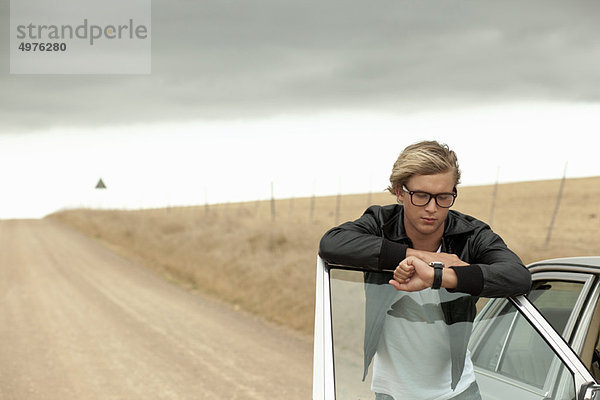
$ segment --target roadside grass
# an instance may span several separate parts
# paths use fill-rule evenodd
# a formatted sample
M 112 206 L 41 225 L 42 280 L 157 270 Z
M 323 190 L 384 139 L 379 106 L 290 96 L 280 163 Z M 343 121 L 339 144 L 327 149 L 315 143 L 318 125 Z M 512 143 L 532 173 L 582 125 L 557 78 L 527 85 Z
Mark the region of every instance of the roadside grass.
M 358 218 L 369 204 L 388 204 L 395 201 L 394 197 L 384 191 L 380 193 L 276 200 L 274 219 L 270 201 L 129 211 L 76 209 L 57 212 L 46 217 L 74 228 L 104 244 L 123 256 L 145 265 L 171 281 L 189 290 L 202 292 L 239 308 L 309 335 L 313 328 L 315 268 L 319 239 L 326 230 L 338 223 Z M 600 255 L 600 178 L 567 179 L 550 241 L 545 245 L 549 226 L 556 205 L 560 180 L 500 184 L 497 188 L 494 211 L 492 216 L 494 186 L 460 187 L 455 209 L 493 223 L 492 227 L 526 263 L 541 259 L 568 256 Z

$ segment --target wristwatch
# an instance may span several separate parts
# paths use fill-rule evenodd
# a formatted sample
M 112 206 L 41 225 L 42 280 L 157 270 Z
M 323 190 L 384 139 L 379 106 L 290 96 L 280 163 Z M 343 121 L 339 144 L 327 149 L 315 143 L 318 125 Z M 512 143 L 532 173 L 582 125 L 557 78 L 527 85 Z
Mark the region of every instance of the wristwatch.
M 441 262 L 434 261 L 429 264 L 433 269 L 434 267 L 434 277 L 432 285 L 432 289 L 439 289 L 441 288 L 442 280 L 442 271 L 445 265 Z

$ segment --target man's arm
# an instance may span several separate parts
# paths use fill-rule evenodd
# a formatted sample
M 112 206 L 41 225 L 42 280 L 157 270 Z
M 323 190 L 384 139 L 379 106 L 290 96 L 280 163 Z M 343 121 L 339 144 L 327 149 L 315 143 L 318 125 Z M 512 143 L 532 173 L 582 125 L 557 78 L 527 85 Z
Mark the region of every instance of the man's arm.
M 424 261 L 420 258 L 415 256 L 409 256 L 398 265 L 394 273 L 394 278 L 388 282 L 398 290 L 409 291 L 418 291 L 432 287 L 434 278 L 434 269 L 430 267 L 428 263 Z M 457 277 L 453 269 L 444 267 L 442 275 L 442 282 L 441 287 L 448 289 L 452 289 L 456 288 L 457 282 Z
M 431 252 L 413 249 L 409 248 L 406 252 L 406 256 L 414 256 L 422 260 L 428 264 L 432 262 L 437 261 L 442 262 L 446 267 L 461 266 L 468 266 L 469 264 L 460 259 L 457 255 L 453 254 L 446 253 L 440 252 Z
M 409 265 L 403 262 L 399 264 L 394 273 L 394 280 L 399 285 L 389 282 L 399 290 L 405 290 L 432 282 L 433 278 L 433 270 L 427 265 L 434 260 L 444 263 L 442 286 L 451 291 L 462 292 L 476 296 L 489 297 L 508 297 L 527 293 L 531 286 L 531 275 L 517 255 L 509 249 L 501 238 L 487 227 L 476 233 L 473 237 L 470 252 L 471 264 L 464 262 L 457 255 L 444 253 L 437 253 L 408 249 L 406 253 L 409 258 L 414 257 L 422 261 L 430 269 L 416 269 L 413 261 Z M 410 284 L 411 280 L 417 278 L 417 283 Z
M 381 224 L 382 226 L 381 207 L 373 206 L 366 210 L 364 214 L 357 220 L 345 223 L 326 232 L 320 241 L 319 254 L 325 261 L 331 264 L 337 264 L 392 271 L 396 268 L 400 261 L 406 258 L 407 245 L 394 242 L 383 237 Z
M 475 291 L 479 297 L 509 297 L 528 293 L 531 287 L 531 274 L 516 254 L 510 250 L 500 236 L 495 233 L 488 227 L 473 238 L 471 261 L 470 267 L 460 268 L 454 268 L 458 278 L 457 291 Z M 461 280 L 468 283 L 469 287 L 461 286 Z M 472 266 L 476 269 L 471 270 Z

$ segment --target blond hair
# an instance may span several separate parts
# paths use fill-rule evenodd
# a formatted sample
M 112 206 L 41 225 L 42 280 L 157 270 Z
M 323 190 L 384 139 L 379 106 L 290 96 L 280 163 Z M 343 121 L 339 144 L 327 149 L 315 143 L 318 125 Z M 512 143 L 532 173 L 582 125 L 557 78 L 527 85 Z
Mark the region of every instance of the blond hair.
M 410 145 L 404 149 L 394 164 L 390 178 L 391 185 L 387 188 L 393 195 L 397 194 L 410 178 L 416 175 L 430 175 L 452 171 L 454 172 L 455 182 L 455 187 L 459 184 L 461 174 L 456 155 L 446 144 L 441 144 L 436 141 L 423 141 Z

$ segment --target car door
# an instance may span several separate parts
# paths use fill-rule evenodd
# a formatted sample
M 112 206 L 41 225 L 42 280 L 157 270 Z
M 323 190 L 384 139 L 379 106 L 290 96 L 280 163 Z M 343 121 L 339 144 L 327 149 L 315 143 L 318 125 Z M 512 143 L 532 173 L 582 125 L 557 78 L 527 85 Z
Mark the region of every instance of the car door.
M 482 399 L 579 399 L 587 386 L 590 397 L 596 381 L 576 354 L 525 296 L 512 299 L 483 300 L 477 307 L 478 315 L 472 324 L 449 326 L 447 331 L 472 331 L 468 347 L 468 355 L 471 359 Z M 391 302 L 396 293 L 390 285 L 382 284 L 387 278 L 384 273 L 340 266 L 329 266 L 318 258 L 317 267 L 317 291 L 315 321 L 315 339 L 313 399 L 374 399 L 372 363 L 365 357 L 372 328 L 372 304 L 368 304 L 367 293 L 375 293 L 382 302 Z M 576 328 L 580 321 L 572 317 L 574 310 L 582 310 L 586 301 L 594 290 L 593 278 L 569 277 L 576 285 L 558 285 L 554 276 L 541 275 L 533 296 L 549 317 L 553 311 L 556 315 L 552 323 L 571 338 L 576 337 Z M 566 307 L 572 312 L 567 317 L 553 309 L 555 301 L 550 301 L 549 293 L 564 293 L 560 296 L 570 299 Z M 410 366 L 423 361 L 414 358 L 398 360 Z M 373 275 L 382 274 L 374 280 Z
M 548 321 L 563 337 L 581 358 L 586 366 L 591 369 L 594 356 L 594 351 L 597 346 L 600 327 L 600 311 L 598 306 L 600 293 L 598 274 L 600 269 L 593 265 L 599 259 L 595 258 L 569 258 L 535 263 L 530 266 L 533 282 L 532 289 L 527 297 Z
M 600 280 L 598 276 L 600 269 L 600 257 L 578 257 L 543 261 L 530 265 L 533 281 L 533 288 L 528 297 L 550 323 L 567 341 L 596 379 L 600 378 L 600 306 L 599 302 L 600 290 Z

